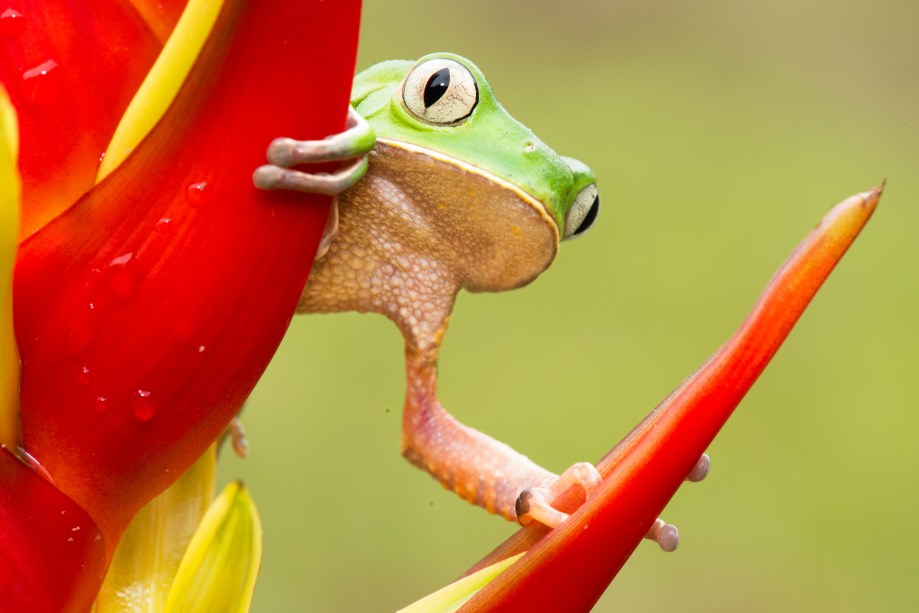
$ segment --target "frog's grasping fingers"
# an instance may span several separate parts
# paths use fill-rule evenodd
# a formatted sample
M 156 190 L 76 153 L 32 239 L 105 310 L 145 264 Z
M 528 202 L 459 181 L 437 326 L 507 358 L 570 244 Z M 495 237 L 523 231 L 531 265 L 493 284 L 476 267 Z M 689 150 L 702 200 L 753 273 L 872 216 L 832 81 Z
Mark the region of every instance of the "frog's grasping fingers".
M 526 285 L 550 265 L 561 239 L 577 237 L 593 223 L 600 205 L 595 176 L 582 162 L 557 155 L 496 103 L 483 75 L 467 60 L 448 54 L 436 54 L 415 62 L 383 62 L 357 78 L 351 100 L 372 121 L 373 129 L 352 108 L 346 132 L 321 141 L 274 140 L 268 152 L 269 164 L 256 170 L 253 178 L 257 187 L 339 195 L 298 309 L 302 313 L 355 311 L 381 313 L 396 323 L 405 338 L 407 389 L 403 419 L 402 454 L 466 500 L 522 524 L 535 520 L 554 528 L 569 516 L 551 506 L 558 494 L 576 485 L 589 497 L 602 481 L 597 469 L 588 463 L 578 463 L 556 476 L 504 444 L 456 420 L 437 401 L 437 359 L 458 291 L 465 288 L 471 291 L 500 291 Z M 356 162 L 331 175 L 290 169 L 293 165 L 359 158 Z M 676 547 L 676 528 L 658 520 L 647 535 L 668 551 Z M 691 473 L 692 481 L 703 477 L 708 464 L 706 455 Z
M 337 195 L 355 184 L 367 173 L 367 153 L 373 148 L 375 138 L 369 123 L 350 106 L 346 131 L 318 141 L 299 141 L 288 138 L 277 138 L 269 145 L 267 157 L 270 164 L 257 168 L 253 174 L 253 182 L 259 188 L 268 190 L 284 189 L 329 195 Z M 353 163 L 331 173 L 310 173 L 290 169 L 294 165 L 346 160 L 355 159 Z

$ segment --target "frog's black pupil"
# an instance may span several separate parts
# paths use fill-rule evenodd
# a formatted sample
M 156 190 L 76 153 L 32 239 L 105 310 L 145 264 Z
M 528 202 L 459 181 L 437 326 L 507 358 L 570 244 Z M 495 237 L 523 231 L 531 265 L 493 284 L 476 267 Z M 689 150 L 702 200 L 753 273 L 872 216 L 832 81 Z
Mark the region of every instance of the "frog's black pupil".
M 450 69 L 446 67 L 439 70 L 432 75 L 425 86 L 424 95 L 424 103 L 426 108 L 430 107 L 438 101 L 445 94 L 450 82 Z
M 587 230 L 593 223 L 598 215 L 599 207 L 599 195 L 597 195 L 594 200 L 590 209 L 578 228 L 573 232 L 573 236 L 581 233 Z

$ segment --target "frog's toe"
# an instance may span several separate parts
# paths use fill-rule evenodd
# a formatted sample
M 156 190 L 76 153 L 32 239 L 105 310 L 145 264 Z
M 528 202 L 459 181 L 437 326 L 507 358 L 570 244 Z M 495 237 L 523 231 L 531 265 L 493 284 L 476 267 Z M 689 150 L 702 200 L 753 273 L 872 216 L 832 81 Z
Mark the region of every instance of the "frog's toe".
M 549 488 L 537 487 L 524 490 L 517 498 L 515 508 L 518 521 L 522 525 L 527 525 L 535 521 L 554 529 L 570 516 L 550 506 Z
M 276 138 L 269 146 L 267 153 L 268 160 L 271 164 L 285 168 L 297 165 L 333 161 L 343 161 L 364 156 L 372 150 L 376 141 L 375 133 L 365 119 L 353 109 L 349 107 L 348 126 L 344 131 L 321 140 L 297 140 L 290 138 Z
M 670 524 L 659 518 L 658 518 L 643 538 L 656 542 L 663 551 L 667 552 L 671 552 L 675 551 L 679 543 L 679 530 L 672 524 Z
M 256 169 L 253 174 L 253 182 L 256 187 L 266 190 L 273 190 L 282 189 L 336 196 L 357 183 L 366 173 L 368 165 L 367 157 L 365 156 L 333 173 L 318 172 L 310 173 L 286 168 L 272 164 L 264 165 Z
M 686 480 L 692 482 L 699 482 L 706 478 L 710 470 L 711 460 L 707 453 L 703 453 L 700 458 L 687 477 Z
M 572 486 L 578 486 L 584 491 L 586 499 L 590 497 L 600 485 L 602 477 L 594 465 L 586 462 L 579 462 L 570 467 L 546 486 L 529 488 L 523 491 L 518 497 L 516 503 L 516 514 L 519 522 L 524 526 L 535 520 L 551 528 L 558 527 L 569 515 L 556 509 L 550 503 Z
M 228 427 L 231 438 L 232 447 L 236 456 L 242 459 L 248 458 L 249 450 L 249 445 L 247 437 L 240 418 L 237 416 L 232 419 Z

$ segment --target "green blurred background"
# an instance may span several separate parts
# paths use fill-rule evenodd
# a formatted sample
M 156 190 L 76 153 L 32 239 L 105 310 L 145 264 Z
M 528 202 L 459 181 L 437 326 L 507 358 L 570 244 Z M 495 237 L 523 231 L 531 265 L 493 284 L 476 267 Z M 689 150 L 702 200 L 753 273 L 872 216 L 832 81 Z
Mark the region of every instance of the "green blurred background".
M 598 605 L 596 611 L 915 611 L 919 602 L 915 522 L 919 468 L 917 377 L 919 293 L 919 5 L 914 0 L 844 1 L 589 0 L 437 3 L 414 0 L 366 0 L 358 70 L 382 60 L 449 50 L 467 56 L 482 68 L 504 106 L 556 150 L 588 162 L 598 173 L 604 207 L 599 222 L 584 239 L 565 245 L 554 266 L 528 288 L 502 295 L 461 295 L 441 359 L 441 399 L 461 420 L 502 439 L 555 471 L 581 460 L 596 460 L 735 329 L 776 267 L 832 204 L 889 179 L 880 209 L 711 449 L 714 463 L 709 481 L 681 489 L 664 516 L 681 528 L 681 549 L 669 555 L 643 543 Z M 382 316 L 345 315 L 298 317 L 244 414 L 253 452 L 249 460 L 222 459 L 222 480 L 242 476 L 253 490 L 265 524 L 265 554 L 253 611 L 392 611 L 447 583 L 513 531 L 513 526 L 461 501 L 400 458 L 398 450 L 404 385 L 401 336 Z

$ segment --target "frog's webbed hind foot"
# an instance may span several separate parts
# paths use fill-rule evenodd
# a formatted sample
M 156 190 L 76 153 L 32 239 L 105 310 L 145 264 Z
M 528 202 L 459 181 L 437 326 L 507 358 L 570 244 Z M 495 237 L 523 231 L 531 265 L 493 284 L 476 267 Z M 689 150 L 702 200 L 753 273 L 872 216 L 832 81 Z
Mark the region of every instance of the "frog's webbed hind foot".
M 516 511 L 518 520 L 523 526 L 536 521 L 554 529 L 570 516 L 554 507 L 550 503 L 572 486 L 578 486 L 583 489 L 586 498 L 590 498 L 599 486 L 602 479 L 601 475 L 593 465 L 584 462 L 573 465 L 547 486 L 528 488 L 519 495 L 516 502 Z M 676 526 L 657 518 L 644 537 L 657 543 L 664 552 L 675 551 L 679 543 L 679 532 Z M 691 482 L 699 482 L 707 476 L 711 463 L 710 456 L 703 454 L 685 479 Z
M 277 138 L 269 145 L 267 153 L 268 164 L 257 168 L 253 174 L 253 182 L 257 188 L 268 190 L 284 189 L 335 196 L 357 183 L 366 173 L 368 166 L 367 154 L 372 150 L 376 140 L 372 128 L 353 108 L 349 108 L 347 127 L 345 131 L 317 141 L 300 141 L 288 138 Z M 310 172 L 293 169 L 296 165 L 347 160 L 355 160 L 333 172 Z

